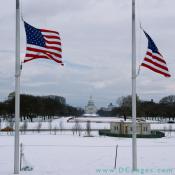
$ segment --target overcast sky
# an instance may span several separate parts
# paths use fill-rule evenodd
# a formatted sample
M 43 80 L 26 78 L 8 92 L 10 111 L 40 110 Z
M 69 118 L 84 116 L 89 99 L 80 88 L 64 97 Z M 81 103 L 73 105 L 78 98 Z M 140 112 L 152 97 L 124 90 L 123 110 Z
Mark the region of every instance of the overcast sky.
M 24 19 L 30 24 L 38 28 L 45 28 L 59 31 L 62 39 L 63 59 L 65 66 L 63 67 L 49 60 L 36 60 L 24 64 L 21 77 L 21 92 L 36 95 L 58 95 L 66 97 L 67 103 L 76 106 L 85 106 L 90 95 L 92 95 L 97 107 L 104 106 L 111 102 L 115 104 L 118 97 L 131 94 L 131 0 L 32 0 L 21 0 L 21 9 Z M 142 25 L 154 40 L 162 54 L 164 55 L 172 77 L 168 79 L 156 74 L 145 68 L 142 68 L 140 74 L 137 79 L 137 93 L 141 99 L 149 100 L 153 98 L 157 101 L 165 95 L 175 94 L 175 16 L 174 8 L 175 6 L 175 0 L 136 0 L 136 6 L 137 24 L 136 28 L 137 36 L 137 68 L 142 61 L 146 51 L 147 45 L 147 41 L 139 26 L 140 20 Z M 5 99 L 10 92 L 14 91 L 15 53 L 15 1 L 9 0 L 1 1 L 0 12 L 0 85 L 0 100 Z M 26 42 L 23 24 L 21 21 L 21 59 L 25 54 L 25 46 Z

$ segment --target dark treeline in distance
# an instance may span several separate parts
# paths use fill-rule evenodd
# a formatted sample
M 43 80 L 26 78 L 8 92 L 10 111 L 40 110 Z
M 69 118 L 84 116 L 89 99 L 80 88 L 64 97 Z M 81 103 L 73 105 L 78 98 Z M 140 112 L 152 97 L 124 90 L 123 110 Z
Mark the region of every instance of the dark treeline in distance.
M 162 119 L 175 120 L 175 95 L 172 95 L 164 97 L 158 102 L 157 103 L 152 100 L 150 101 L 141 101 L 137 95 L 137 115 L 138 119 L 140 117 L 156 119 Z M 107 111 L 100 109 L 98 112 L 99 115 L 104 116 L 120 116 L 131 117 L 132 109 L 131 105 L 132 99 L 130 95 L 124 97 L 120 97 L 117 101 L 118 107 L 113 108 L 112 111 Z
M 51 119 L 55 116 L 80 116 L 85 112 L 80 108 L 76 108 L 66 104 L 66 101 L 64 97 L 49 95 L 51 96 L 35 96 L 31 95 L 21 94 L 20 97 L 21 102 L 20 104 L 21 120 L 27 119 L 32 122 L 34 118 L 41 117 L 43 121 L 47 119 Z M 162 98 L 159 102 L 154 102 L 154 100 L 148 101 L 142 101 L 137 95 L 137 117 L 149 118 L 162 120 L 161 119 L 175 120 L 175 95 L 171 95 Z M 106 116 L 131 117 L 132 110 L 131 105 L 132 98 L 129 94 L 128 96 L 118 98 L 117 102 L 118 106 L 113 108 L 111 111 L 103 110 L 103 107 L 97 111 L 100 116 Z M 0 117 L 6 119 L 10 119 L 14 118 L 15 110 L 15 102 L 14 93 L 10 93 L 7 101 L 0 102 Z
M 20 97 L 20 106 L 21 120 L 29 119 L 32 123 L 33 119 L 33 118 L 40 117 L 44 120 L 53 118 L 55 116 L 72 116 L 70 115 L 77 116 L 82 115 L 84 111 L 68 105 L 66 104 L 65 99 L 64 97 L 56 96 L 37 96 L 21 94 Z M 0 102 L 0 116 L 4 118 L 5 119 L 13 118 L 15 113 L 15 100 L 14 95 L 13 93 L 9 99 L 3 102 Z

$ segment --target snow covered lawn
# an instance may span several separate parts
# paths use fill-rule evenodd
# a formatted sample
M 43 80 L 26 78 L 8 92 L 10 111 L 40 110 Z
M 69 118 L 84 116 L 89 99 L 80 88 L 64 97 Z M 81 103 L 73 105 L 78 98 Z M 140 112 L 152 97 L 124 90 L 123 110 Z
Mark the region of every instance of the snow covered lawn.
M 50 124 L 48 121 L 39 123 L 38 121 L 32 122 L 27 122 L 27 129 L 37 129 L 39 124 L 41 124 L 41 129 L 50 129 L 50 125 L 51 125 L 53 130 L 55 128 L 60 129 L 60 124 L 62 127 L 62 129 L 72 129 L 75 125 L 75 119 L 74 118 L 69 121 L 67 120 L 71 117 L 61 117 L 57 119 L 54 119 Z M 80 125 L 82 129 L 86 129 L 86 123 L 87 121 L 91 121 L 91 128 L 94 129 L 110 129 L 110 123 L 113 122 L 118 122 L 122 119 L 121 118 L 109 117 L 89 117 L 78 117 L 79 125 Z M 167 129 L 175 130 L 175 123 L 171 124 L 165 123 L 157 123 L 157 121 L 152 121 L 148 120 L 147 122 L 151 123 L 151 129 L 156 129 L 169 130 Z M 3 121 L 1 124 L 1 128 L 4 128 L 9 125 L 9 123 Z M 24 124 L 24 122 L 20 122 L 20 126 L 21 128 Z
M 20 136 L 20 140 L 24 145 L 24 154 L 28 164 L 33 166 L 34 170 L 29 172 L 21 172 L 22 175 L 111 175 L 122 174 L 127 175 L 131 174 L 131 153 L 132 149 L 131 144 L 131 139 L 125 138 L 99 137 L 97 133 L 93 133 L 94 137 L 87 137 L 74 135 L 70 132 L 57 133 L 57 135 L 51 135 L 45 132 L 43 133 L 29 133 Z M 159 139 L 138 139 L 138 167 L 139 173 L 133 173 L 135 174 L 160 175 L 175 175 L 175 135 L 171 134 L 171 136 Z M 0 175 L 13 175 L 13 151 L 14 137 L 2 134 L 0 136 Z M 115 147 L 118 143 L 118 149 L 117 168 L 114 170 Z

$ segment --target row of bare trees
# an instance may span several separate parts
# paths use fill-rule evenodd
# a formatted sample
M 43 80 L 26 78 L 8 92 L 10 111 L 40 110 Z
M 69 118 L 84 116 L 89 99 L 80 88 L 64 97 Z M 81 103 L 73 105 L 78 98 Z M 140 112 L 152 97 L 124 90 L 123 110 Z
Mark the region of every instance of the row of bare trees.
M 79 109 L 76 108 L 66 104 L 63 99 L 63 97 L 55 96 L 54 95 L 55 98 L 52 97 L 54 96 L 35 96 L 31 95 L 21 94 L 20 98 L 21 102 L 20 105 L 21 117 L 21 121 L 27 119 L 31 121 L 31 123 L 35 117 L 36 119 L 39 115 L 43 120 L 43 121 L 47 119 L 47 120 L 51 119 L 55 116 L 71 116 L 69 115 L 77 116 L 81 115 L 83 112 L 83 110 Z M 2 117 L 11 120 L 8 118 L 14 118 L 15 105 L 15 101 L 14 97 L 10 99 L 3 102 L 0 102 L 0 117 Z
M 76 119 L 75 122 L 74 126 L 72 128 L 73 135 L 75 134 L 79 134 L 77 135 L 81 136 L 81 131 L 82 133 L 83 129 L 78 119 Z M 87 137 L 90 137 L 91 135 L 91 123 L 92 122 L 88 121 L 86 123 L 85 133 Z
M 76 119 L 73 126 L 72 127 L 71 132 L 72 130 L 73 135 L 77 135 L 81 136 L 83 131 L 85 131 L 85 136 L 86 136 L 90 137 L 91 135 L 91 122 L 89 121 L 86 122 L 85 128 L 84 129 L 78 119 Z M 50 134 L 54 134 L 56 135 L 58 130 L 61 134 L 65 129 L 64 123 L 61 117 L 55 124 L 51 118 L 48 122 L 48 125 L 45 129 L 49 130 Z M 25 134 L 28 129 L 29 123 L 27 120 L 24 120 L 20 127 L 21 133 Z M 43 124 L 44 123 L 39 120 L 36 124 L 35 128 L 34 126 L 33 128 L 33 132 L 35 131 L 39 133 L 40 133 L 41 130 L 43 125 Z M 9 126 L 13 128 L 12 124 L 11 126 L 7 124 Z
M 158 102 L 154 102 L 154 100 L 153 99 L 149 101 L 145 101 L 141 100 L 137 95 L 137 117 L 143 117 L 147 118 L 149 117 L 162 119 L 175 120 L 175 95 L 171 95 L 169 96 L 164 97 Z M 112 116 L 131 116 L 132 109 L 131 107 L 132 99 L 131 95 L 127 95 L 129 96 L 123 96 L 119 98 L 118 99 L 117 101 L 118 107 L 113 108 L 113 110 L 111 111 L 106 111 L 100 110 L 97 112 L 101 115 Z

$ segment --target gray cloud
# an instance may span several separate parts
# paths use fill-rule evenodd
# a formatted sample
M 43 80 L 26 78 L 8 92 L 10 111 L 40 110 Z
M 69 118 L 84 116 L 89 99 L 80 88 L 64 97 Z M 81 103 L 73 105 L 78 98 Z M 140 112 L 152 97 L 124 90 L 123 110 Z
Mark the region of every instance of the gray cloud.
M 21 77 L 21 92 L 39 95 L 53 94 L 65 96 L 69 104 L 80 106 L 84 106 L 90 95 L 93 95 L 98 106 L 106 105 L 110 102 L 115 102 L 119 96 L 126 95 L 131 93 L 131 0 L 90 0 L 86 1 L 78 0 L 37 0 L 33 1 L 29 0 L 22 0 L 22 13 L 25 20 L 34 26 L 41 28 L 45 28 L 58 30 L 61 34 L 63 45 L 63 58 L 66 66 L 62 67 L 51 61 L 40 60 L 31 62 L 24 64 Z M 139 28 L 139 21 L 141 21 L 143 26 L 152 37 L 162 53 L 165 57 L 172 75 L 172 79 L 166 79 L 150 71 L 143 68 L 137 80 L 137 91 L 138 95 L 145 99 L 149 99 L 153 98 L 157 100 L 166 95 L 175 93 L 174 78 L 175 73 L 174 66 L 174 57 L 175 53 L 174 42 L 175 35 L 174 28 L 175 27 L 174 20 L 175 17 L 174 10 L 175 1 L 171 0 L 140 0 L 136 1 L 137 23 L 136 32 L 137 30 L 137 65 L 140 64 L 146 52 L 147 42 L 145 37 Z M 8 93 L 14 89 L 14 64 L 15 58 L 14 54 L 15 46 L 15 3 L 10 0 L 5 0 L 2 4 L 0 12 L 0 19 L 1 23 L 0 32 L 0 57 L 1 61 L 0 68 L 0 80 L 1 88 L 0 95 L 3 99 Z M 21 57 L 25 56 L 25 35 L 23 26 L 21 21 Z

